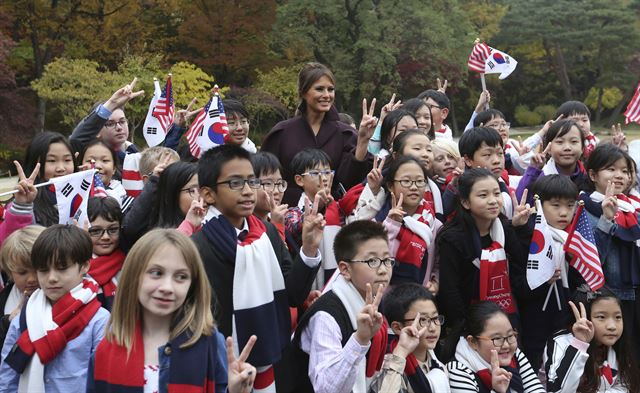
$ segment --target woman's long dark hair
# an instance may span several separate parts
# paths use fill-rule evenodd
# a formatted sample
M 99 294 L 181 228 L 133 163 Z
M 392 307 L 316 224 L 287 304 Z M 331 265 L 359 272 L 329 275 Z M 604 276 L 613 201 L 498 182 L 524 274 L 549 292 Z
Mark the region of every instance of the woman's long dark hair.
M 167 168 L 161 174 L 158 182 L 157 197 L 156 203 L 151 213 L 151 220 L 149 229 L 158 228 L 177 228 L 186 216 L 179 210 L 179 199 L 181 190 L 197 172 L 197 165 L 193 163 L 176 162 L 166 167 Z
M 618 365 L 618 378 L 621 384 L 626 387 L 629 392 L 640 392 L 640 375 L 630 340 L 630 333 L 624 328 L 620 339 L 612 346 L 616 354 Z M 607 356 L 607 348 L 596 343 L 594 338 L 591 342 L 587 351 L 589 357 L 585 365 L 584 372 L 580 380 L 578 391 L 586 393 L 594 393 L 598 391 L 600 384 L 600 365 L 596 360 Z M 605 286 L 594 292 L 593 292 L 584 285 L 575 292 L 573 301 L 576 305 L 583 302 L 589 320 L 591 320 L 591 310 L 594 304 L 603 299 L 614 299 L 622 311 L 622 305 L 620 300 L 609 288 Z M 573 317 L 572 323 L 576 321 Z
M 46 131 L 36 135 L 27 149 L 23 165 L 24 171 L 27 176 L 34 170 L 37 163 L 40 162 L 40 169 L 35 184 L 45 181 L 44 174 L 46 162 L 46 158 L 50 145 L 56 143 L 60 143 L 67 147 L 73 157 L 73 150 L 66 137 L 56 132 Z M 39 187 L 34 203 L 34 215 L 37 223 L 47 227 L 59 222 L 58 211 L 46 187 Z M 77 169 L 74 159 L 74 171 Z

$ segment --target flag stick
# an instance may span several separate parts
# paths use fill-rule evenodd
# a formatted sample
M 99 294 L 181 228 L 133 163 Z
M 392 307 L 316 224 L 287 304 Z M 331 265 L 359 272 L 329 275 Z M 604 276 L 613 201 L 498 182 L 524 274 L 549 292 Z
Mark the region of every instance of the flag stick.
M 487 91 L 486 85 L 485 74 L 486 73 L 480 73 L 480 76 L 482 88 L 482 92 Z M 485 110 L 487 110 L 489 109 L 489 105 L 488 101 L 485 105 Z
M 5 197 L 3 196 L 11 195 L 19 191 L 18 189 L 16 189 L 2 193 L 0 193 L 0 197 Z M 46 182 L 37 184 L 34 186 L 37 188 L 48 185 L 52 184 L 54 182 L 51 180 Z

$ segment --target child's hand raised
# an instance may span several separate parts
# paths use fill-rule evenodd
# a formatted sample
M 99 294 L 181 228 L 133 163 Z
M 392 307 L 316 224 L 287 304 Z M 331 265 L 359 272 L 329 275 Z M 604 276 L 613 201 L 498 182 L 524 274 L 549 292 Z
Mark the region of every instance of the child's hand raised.
M 489 106 L 491 98 L 490 93 L 488 90 L 483 90 L 480 95 L 476 106 L 474 110 L 477 114 L 489 108 Z
M 383 322 L 383 315 L 377 310 L 381 301 L 383 292 L 383 286 L 381 283 L 378 287 L 375 298 L 372 296 L 372 287 L 370 283 L 366 283 L 366 294 L 365 305 L 361 311 L 357 314 L 357 329 L 355 333 L 355 337 L 359 344 L 363 346 L 367 345 L 379 330 Z
M 166 167 L 172 163 L 173 159 L 172 155 L 167 154 L 162 157 L 160 161 L 154 168 L 152 172 L 152 175 L 157 176 L 159 177 L 166 168 Z
M 380 116 L 379 123 L 383 123 L 382 122 L 387 115 L 391 112 L 401 107 L 403 103 L 399 100 L 395 102 L 396 96 L 395 92 L 391 98 L 389 102 L 382 107 Z
M 586 310 L 584 304 L 580 302 L 580 310 L 579 312 L 575 304 L 571 301 L 568 302 L 572 310 L 574 317 L 576 321 L 572 327 L 572 332 L 575 338 L 581 341 L 586 343 L 590 343 L 593 338 L 595 333 L 594 326 L 592 322 L 588 320 Z
M 320 242 L 322 240 L 323 232 L 326 222 L 322 214 L 318 213 L 318 209 L 320 196 L 316 194 L 313 207 L 310 207 L 310 201 L 305 197 L 304 213 L 302 229 L 302 252 L 309 257 L 314 257 L 317 255 Z
M 14 161 L 14 165 L 15 165 L 18 173 L 19 179 L 17 186 L 18 191 L 14 194 L 14 198 L 17 203 L 26 204 L 33 203 L 37 195 L 37 190 L 34 184 L 36 178 L 39 172 L 40 168 L 40 163 L 37 163 L 29 177 L 27 178 L 22 167 L 18 161 Z
M 446 90 L 448 85 L 448 81 L 445 79 L 443 84 L 440 79 L 441 78 L 437 78 L 437 91 L 442 92 L 440 93 L 446 94 Z
M 612 143 L 616 146 L 620 147 L 621 148 L 626 148 L 626 137 L 621 128 L 620 122 L 616 125 L 612 125 L 611 127 L 612 135 Z
M 554 120 L 550 120 L 545 123 L 542 128 L 537 133 L 540 138 L 543 138 L 546 133 L 552 124 L 562 119 L 563 119 L 564 115 L 560 115 Z
M 602 206 L 603 214 L 608 221 L 613 221 L 618 210 L 617 199 L 613 192 L 614 186 L 612 182 L 608 181 L 606 190 L 605 197 L 602 202 Z
M 513 374 L 500 367 L 500 364 L 498 354 L 496 350 L 491 350 L 491 365 L 492 387 L 493 390 L 498 393 L 506 393 L 509 389 L 510 380 Z
M 271 216 L 271 222 L 275 224 L 284 224 L 284 218 L 286 213 L 288 209 L 288 204 L 277 204 L 271 193 L 267 193 L 267 199 L 269 204 Z
M 391 191 L 391 208 L 387 216 L 387 218 L 398 222 L 402 222 L 404 217 L 406 213 L 403 209 L 402 205 L 403 201 L 403 194 L 401 193 L 397 202 L 396 201 L 395 194 Z
M 373 194 L 377 195 L 381 188 L 383 180 L 382 172 L 381 172 L 385 162 L 386 157 L 380 158 L 376 155 L 374 158 L 373 168 L 372 169 L 367 176 L 367 183 Z
M 413 321 L 412 325 L 404 327 L 401 331 L 398 343 L 395 349 L 394 349 L 392 354 L 405 358 L 416 349 L 421 339 L 425 334 L 427 330 L 426 326 L 421 329 L 419 323 L 420 317 L 420 313 L 418 313 Z
M 252 335 L 245 346 L 238 358 L 236 358 L 233 349 L 233 340 L 230 336 L 226 340 L 226 344 L 228 367 L 228 393 L 248 393 L 252 391 L 257 372 L 256 368 L 246 362 L 257 339 L 256 335 Z
M 376 101 L 375 97 L 371 102 L 370 108 L 367 108 L 367 102 L 366 97 L 363 101 L 362 106 L 363 112 L 361 122 L 358 131 L 358 140 L 364 140 L 368 141 L 372 136 L 376 127 L 378 120 L 374 115 Z
M 512 224 L 514 227 L 521 226 L 527 224 L 529 218 L 532 212 L 530 205 L 526 202 L 528 193 L 528 189 L 525 189 L 522 195 L 520 202 L 517 201 L 514 191 L 511 191 L 510 194 L 514 208 L 514 213 L 512 219 Z
M 197 99 L 193 98 L 189 105 L 184 109 L 178 110 L 174 119 L 174 123 L 179 127 L 185 128 L 188 120 L 192 117 L 198 113 L 203 109 L 202 107 L 197 109 L 198 110 L 191 111 L 191 108 L 195 103 Z
M 105 102 L 104 107 L 111 111 L 112 111 L 118 108 L 122 108 L 126 103 L 132 99 L 144 94 L 144 90 L 133 92 L 134 87 L 137 82 L 137 78 L 134 78 L 130 84 L 128 84 L 114 92 L 107 102 Z
M 204 218 L 206 214 L 206 210 L 204 207 L 204 200 L 199 196 L 192 200 L 190 207 L 186 215 L 185 219 L 190 222 L 193 227 L 196 228 L 200 227 Z

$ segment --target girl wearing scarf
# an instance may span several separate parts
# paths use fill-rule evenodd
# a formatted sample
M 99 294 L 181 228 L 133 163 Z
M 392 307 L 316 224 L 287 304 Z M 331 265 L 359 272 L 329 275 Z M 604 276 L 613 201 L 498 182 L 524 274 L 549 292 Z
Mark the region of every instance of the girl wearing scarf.
M 494 392 L 499 393 L 544 393 L 545 391 L 536 374 L 525 356 L 517 347 L 517 332 L 513 328 L 506 313 L 494 302 L 482 301 L 470 307 L 462 336 L 451 335 L 451 339 L 457 340 L 454 359 L 447 364 L 451 393 L 475 392 L 484 393 Z
M 547 391 L 551 393 L 567 393 L 571 392 L 594 393 L 623 393 L 640 391 L 640 376 L 637 365 L 628 341 L 629 337 L 623 326 L 623 313 L 621 302 L 612 291 L 605 286 L 594 292 L 585 284 L 575 293 L 574 302 L 570 303 L 574 318 L 574 322 L 570 330 L 565 330 L 558 333 L 550 340 L 544 352 L 544 366 L 547 382 Z
M 455 216 L 445 224 L 436 239 L 436 252 L 440 262 L 440 292 L 441 306 L 450 326 L 455 327 L 462 322 L 470 305 L 481 300 L 491 300 L 500 306 L 510 317 L 514 326 L 518 326 L 517 306 L 514 295 L 525 296 L 529 292 L 525 278 L 526 254 L 513 227 L 525 225 L 530 213 L 529 206 L 522 203 L 517 204 L 512 193 L 512 202 L 515 207 L 512 223 L 502 218 L 500 214 L 503 198 L 498 182 L 492 173 L 485 169 L 467 169 L 457 182 L 458 194 L 457 208 Z
M 211 311 L 211 292 L 204 267 L 194 244 L 184 235 L 174 229 L 157 229 L 146 234 L 136 243 L 127 256 L 122 273 L 119 288 L 105 338 L 98 347 L 90 368 L 87 391 L 112 392 L 194 392 L 251 392 L 257 369 L 245 362 L 256 340 L 255 336 L 251 337 L 237 360 L 231 339 L 226 342 L 227 359 L 224 356 L 224 338 L 216 331 Z
M 640 228 L 638 221 L 639 203 L 628 195 L 628 191 L 631 187 L 634 162 L 628 154 L 614 144 L 602 144 L 595 149 L 586 164 L 589 176 L 585 192 L 581 194 L 594 234 L 606 283 L 621 301 L 625 318 L 626 328 L 630 331 L 637 331 L 640 327 L 637 322 L 640 317 Z M 640 346 L 636 341 L 635 346 L 636 356 L 640 358 Z

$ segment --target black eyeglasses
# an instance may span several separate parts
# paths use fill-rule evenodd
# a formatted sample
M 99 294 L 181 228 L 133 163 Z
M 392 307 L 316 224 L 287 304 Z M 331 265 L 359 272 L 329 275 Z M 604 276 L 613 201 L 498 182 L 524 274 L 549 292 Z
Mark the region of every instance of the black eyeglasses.
M 402 187 L 407 188 L 413 187 L 411 186 L 415 184 L 418 188 L 422 188 L 423 187 L 427 184 L 427 180 L 425 179 L 412 180 L 406 179 L 402 179 L 398 180 L 394 179 L 394 182 L 399 182 Z
M 437 326 L 440 326 L 444 324 L 445 318 L 442 314 L 432 318 L 424 317 L 420 317 L 418 321 L 420 327 L 425 327 L 429 325 L 433 324 Z M 413 322 L 415 318 L 416 317 L 409 319 L 405 319 L 404 322 Z
M 227 184 L 230 189 L 236 191 L 243 190 L 245 183 L 252 189 L 258 189 L 262 186 L 262 181 L 258 178 L 243 179 L 238 178 L 216 183 L 213 185 L 215 186 Z
M 386 267 L 392 267 L 395 265 L 396 261 L 392 258 L 383 258 L 385 259 L 377 258 L 369 258 L 371 259 L 363 260 L 348 260 L 345 262 L 358 263 L 366 263 L 370 268 L 375 269 L 379 268 L 383 263 Z
M 494 346 L 495 347 L 499 348 L 503 346 L 505 341 L 509 344 L 513 344 L 516 343 L 517 339 L 517 332 L 513 332 L 512 334 L 505 337 L 491 337 L 479 336 L 475 336 L 475 338 L 482 340 L 488 341 L 491 340 Z
M 442 109 L 444 108 L 438 105 L 432 104 L 427 104 L 427 106 L 431 109 L 435 108 L 438 109 Z
M 182 192 L 187 192 L 191 198 L 195 199 L 196 198 L 199 196 L 199 187 L 195 186 L 193 187 L 186 188 L 179 190 Z
M 112 129 L 116 127 L 116 125 L 118 125 L 122 128 L 128 124 L 128 120 L 124 118 L 116 122 L 117 121 L 107 121 L 104 125 L 104 127 L 108 129 Z
M 115 235 L 119 234 L 120 230 L 120 226 L 113 226 L 106 228 L 96 227 L 92 227 L 88 229 L 88 232 L 91 238 L 100 238 L 104 235 L 105 231 L 110 237 L 114 237 Z
M 279 192 L 284 192 L 287 188 L 287 182 L 284 180 L 275 181 L 275 182 L 271 180 L 262 180 L 261 184 L 263 189 L 266 191 L 272 192 L 273 191 L 277 188 Z

